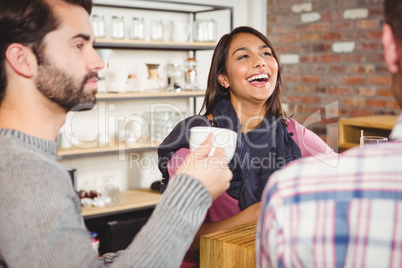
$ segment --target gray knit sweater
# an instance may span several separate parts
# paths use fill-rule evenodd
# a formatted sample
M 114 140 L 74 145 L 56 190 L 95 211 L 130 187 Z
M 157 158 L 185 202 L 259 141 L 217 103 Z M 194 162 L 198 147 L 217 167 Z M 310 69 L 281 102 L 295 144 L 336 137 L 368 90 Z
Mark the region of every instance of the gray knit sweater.
M 98 259 L 91 245 L 89 236 L 83 221 L 79 199 L 74 191 L 68 174 L 56 160 L 57 146 L 55 142 L 39 139 L 14 130 L 0 129 L 0 267 L 148 267 L 179 267 L 185 254 L 205 216 L 207 210 L 212 202 L 210 195 L 204 185 L 192 177 L 181 175 L 172 180 L 148 222 L 137 235 L 133 242 L 127 249 L 116 254 L 109 253 Z

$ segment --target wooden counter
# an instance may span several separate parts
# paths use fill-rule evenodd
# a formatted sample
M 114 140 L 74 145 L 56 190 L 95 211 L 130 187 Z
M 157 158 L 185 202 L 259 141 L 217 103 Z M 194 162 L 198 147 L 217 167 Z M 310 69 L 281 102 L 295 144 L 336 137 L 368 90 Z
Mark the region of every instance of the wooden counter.
M 123 192 L 118 205 L 114 205 L 111 207 L 82 207 L 82 214 L 85 219 L 93 218 L 121 213 L 134 211 L 154 207 L 159 201 L 161 196 L 160 192 L 148 189 L 139 189 L 135 190 L 130 190 Z
M 208 268 L 212 267 L 217 268 L 231 268 L 235 267 L 244 268 L 244 267 L 251 268 L 255 267 L 255 244 L 256 226 L 257 222 L 254 222 L 242 225 L 226 230 L 216 232 L 201 236 L 200 247 L 200 268 Z

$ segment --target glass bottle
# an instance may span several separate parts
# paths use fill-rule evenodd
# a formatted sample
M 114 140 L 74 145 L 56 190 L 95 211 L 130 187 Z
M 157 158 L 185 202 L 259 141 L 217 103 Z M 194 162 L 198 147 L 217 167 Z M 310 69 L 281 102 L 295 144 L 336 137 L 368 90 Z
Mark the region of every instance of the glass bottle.
M 190 56 L 186 61 L 185 80 L 185 89 L 188 90 L 194 91 L 198 89 L 197 86 L 197 75 L 196 66 L 197 64 L 195 58 Z

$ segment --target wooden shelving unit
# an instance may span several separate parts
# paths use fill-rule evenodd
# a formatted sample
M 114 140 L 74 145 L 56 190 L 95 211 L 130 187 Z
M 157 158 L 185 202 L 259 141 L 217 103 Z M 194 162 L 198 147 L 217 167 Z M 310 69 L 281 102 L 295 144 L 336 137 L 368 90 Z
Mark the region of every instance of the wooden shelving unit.
M 87 144 L 83 144 L 76 146 L 72 146 L 69 148 L 58 148 L 58 160 L 101 155 L 114 154 L 121 152 L 126 153 L 154 150 L 161 144 L 157 142 L 153 142 L 139 143 L 138 146 L 128 146 L 122 143 L 116 141 L 109 144 L 99 144 L 95 147 Z M 180 98 L 203 97 L 206 92 L 202 90 L 197 91 L 169 92 L 168 91 L 158 92 L 136 92 L 114 93 L 97 93 L 96 96 L 98 101 L 120 101 L 138 99 L 147 99 L 170 98 Z
M 341 151 L 354 147 L 359 146 L 361 131 L 362 129 L 365 136 L 381 136 L 388 137 L 393 127 L 396 123 L 398 117 L 395 115 L 377 115 L 373 116 L 369 116 L 339 119 L 339 131 L 338 146 Z

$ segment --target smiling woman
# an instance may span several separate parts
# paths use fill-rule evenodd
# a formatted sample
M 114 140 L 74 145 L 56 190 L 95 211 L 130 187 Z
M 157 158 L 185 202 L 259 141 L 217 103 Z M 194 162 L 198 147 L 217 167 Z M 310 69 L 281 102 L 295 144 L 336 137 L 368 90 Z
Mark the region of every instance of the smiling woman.
M 239 33 L 232 40 L 226 62 L 227 64 L 227 72 L 219 74 L 218 79 L 220 85 L 231 93 L 230 98 L 235 110 L 238 110 L 240 105 L 245 107 L 247 112 L 252 115 L 260 115 L 264 116 L 266 112 L 264 104 L 269 98 L 275 90 L 278 72 L 278 63 L 274 56 L 270 47 L 265 42 L 255 35 L 250 33 Z M 242 125 L 246 125 L 249 116 L 245 115 L 241 120 Z M 253 126 L 247 125 L 247 128 L 256 128 L 256 125 Z M 258 125 L 258 119 L 253 123 Z
M 230 129 L 238 133 L 237 144 L 235 154 L 229 165 L 234 175 L 229 190 L 218 198 L 209 209 L 208 214 L 183 262 L 182 267 L 198 267 L 198 252 L 200 235 L 232 227 L 257 220 L 260 204 L 261 193 L 271 174 L 285 165 L 296 159 L 314 154 L 336 154 L 319 137 L 296 122 L 292 119 L 287 118 L 280 101 L 282 84 L 280 63 L 276 51 L 266 36 L 251 27 L 239 27 L 221 38 L 215 49 L 210 69 L 203 109 L 207 110 L 204 114 L 191 117 L 179 123 L 158 149 L 159 159 L 159 166 L 164 178 L 165 187 L 181 162 L 189 152 L 189 144 L 188 140 L 190 128 L 197 126 L 212 126 Z

